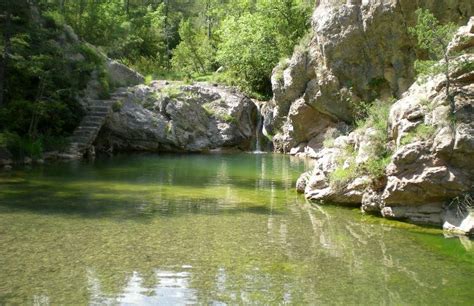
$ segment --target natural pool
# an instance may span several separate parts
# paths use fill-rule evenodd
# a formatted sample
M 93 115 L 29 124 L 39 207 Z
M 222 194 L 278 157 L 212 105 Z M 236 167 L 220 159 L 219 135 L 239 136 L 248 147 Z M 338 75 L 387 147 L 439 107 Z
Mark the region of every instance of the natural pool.
M 379 304 L 472 305 L 474 301 L 474 243 L 466 238 L 445 238 L 440 231 L 361 215 L 357 210 L 328 206 L 322 207 L 312 206 L 294 192 L 294 181 L 307 165 L 301 161 L 287 156 L 268 154 L 236 154 L 232 155 L 154 155 L 120 156 L 88 163 L 59 164 L 14 171 L 0 176 L 0 304 L 196 304 L 357 304 L 372 305 Z

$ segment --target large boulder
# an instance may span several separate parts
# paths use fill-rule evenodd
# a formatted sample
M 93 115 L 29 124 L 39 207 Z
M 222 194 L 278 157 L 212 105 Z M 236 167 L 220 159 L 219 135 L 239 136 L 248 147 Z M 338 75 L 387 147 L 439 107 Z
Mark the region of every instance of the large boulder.
M 107 58 L 106 63 L 107 70 L 111 84 L 116 87 L 134 86 L 135 85 L 143 84 L 145 80 L 143 76 L 139 73 L 128 67 L 114 60 Z
M 107 120 L 96 142 L 97 147 L 101 150 L 110 151 L 165 151 L 200 152 L 218 148 L 236 148 L 248 150 L 255 135 L 257 117 L 257 107 L 248 97 L 232 88 L 214 86 L 202 83 L 194 85 L 186 85 L 179 83 L 171 83 L 154 81 L 150 86 L 140 85 L 129 88 L 125 97 L 114 105 L 114 112 Z

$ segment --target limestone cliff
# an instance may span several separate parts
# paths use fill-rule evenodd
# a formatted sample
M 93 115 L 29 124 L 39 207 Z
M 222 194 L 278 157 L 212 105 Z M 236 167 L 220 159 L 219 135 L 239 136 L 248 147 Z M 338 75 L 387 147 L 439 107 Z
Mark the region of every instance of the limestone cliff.
M 408 28 L 415 24 L 415 10 L 420 7 L 430 9 L 441 22 L 453 21 L 461 25 L 465 24 L 474 11 L 474 4 L 470 1 L 353 1 L 342 4 L 338 1 L 320 1 L 313 15 L 311 40 L 305 45 L 298 47 L 290 60 L 281 63 L 274 70 L 272 81 L 274 96 L 264 109 L 264 133 L 273 139 L 275 149 L 280 152 L 310 156 L 316 160 L 315 169 L 301 176 L 296 186 L 309 200 L 361 206 L 363 211 L 375 213 L 391 218 L 407 219 L 414 222 L 440 224 L 463 231 L 469 231 L 473 223 L 468 211 L 461 209 L 454 213 L 445 205 L 452 199 L 473 190 L 474 130 L 472 125 L 474 88 L 472 44 L 473 46 L 474 20 L 461 29 L 451 47 L 454 52 L 463 50 L 464 55 L 457 58 L 457 69 L 450 75 L 456 82 L 452 91 L 456 109 L 451 116 L 444 90 L 445 80 L 443 76 L 435 76 L 424 82 L 415 83 L 414 61 L 425 55 L 416 48 L 416 42 L 408 33 Z M 345 172 L 361 168 L 377 158 L 371 150 L 377 137 L 377 131 L 371 128 L 353 130 L 354 115 L 361 101 L 386 100 L 392 97 L 398 99 L 390 109 L 386 148 L 392 152 L 381 165 L 375 177 L 363 172 L 336 183 L 330 181 L 339 166 Z
M 452 21 L 463 25 L 474 12 L 474 5 L 472 1 L 460 0 L 446 1 L 380 0 L 364 1 L 350 0 L 345 4 L 335 0 L 322 0 L 316 8 L 312 18 L 312 36 L 307 45 L 300 46 L 289 61 L 281 63 L 274 71 L 272 78 L 274 97 L 264 110 L 265 118 L 265 133 L 273 139 L 275 149 L 280 152 L 304 152 L 314 155 L 320 148 L 317 138 L 330 127 L 344 132 L 345 128 L 340 122 L 350 123 L 353 118 L 353 106 L 362 100 L 370 101 L 378 97 L 384 98 L 393 96 L 400 97 L 414 81 L 413 64 L 418 55 L 415 46 L 416 42 L 408 33 L 408 27 L 413 26 L 415 22 L 415 10 L 419 7 L 429 8 L 441 21 Z

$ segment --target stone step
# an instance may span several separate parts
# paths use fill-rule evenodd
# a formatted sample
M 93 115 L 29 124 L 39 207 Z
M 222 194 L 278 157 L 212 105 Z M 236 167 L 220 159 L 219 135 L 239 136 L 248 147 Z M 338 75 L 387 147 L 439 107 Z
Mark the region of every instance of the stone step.
M 74 131 L 91 131 L 99 129 L 95 126 L 80 126 Z
M 71 136 L 71 142 L 80 143 L 86 143 L 90 141 L 92 137 L 89 135 L 90 136 L 78 135 L 75 135 Z
M 80 123 L 84 126 L 94 127 L 98 128 L 102 126 L 102 125 L 105 120 L 97 119 L 86 119 Z
M 107 111 L 94 111 L 92 112 L 91 112 L 87 115 L 90 116 L 105 117 L 110 113 Z
M 90 137 L 95 136 L 95 135 L 98 131 L 98 129 L 94 130 L 76 130 L 73 134 L 73 136 L 81 136 Z
M 89 108 L 89 112 L 101 112 L 108 113 L 110 109 L 110 107 L 100 106 L 96 106 Z
M 82 156 L 94 141 L 98 134 L 107 117 L 111 112 L 113 104 L 116 103 L 117 99 L 123 98 L 128 95 L 126 88 L 118 88 L 115 92 L 111 94 L 111 98 L 106 100 L 89 100 L 89 107 L 87 108 L 87 112 L 80 124 L 69 139 L 70 141 L 70 145 L 67 151 L 69 154 Z
M 92 121 L 100 121 L 106 118 L 104 117 L 106 116 L 100 116 L 90 115 L 86 115 L 83 120 L 83 122 Z

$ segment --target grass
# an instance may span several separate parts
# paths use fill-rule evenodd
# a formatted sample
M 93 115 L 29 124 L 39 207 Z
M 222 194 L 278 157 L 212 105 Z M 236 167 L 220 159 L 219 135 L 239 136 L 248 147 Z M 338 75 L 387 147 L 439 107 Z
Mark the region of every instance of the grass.
M 404 135 L 400 141 L 400 145 L 405 145 L 411 143 L 415 141 L 424 141 L 428 140 L 433 136 L 436 131 L 436 127 L 434 126 L 423 123 L 421 124 L 420 124 L 413 130 Z
M 224 115 L 220 115 L 219 118 L 224 121 L 228 123 L 237 123 L 237 119 L 231 115 L 229 114 L 222 114 Z
M 372 179 L 377 179 L 384 175 L 386 167 L 391 162 L 392 151 L 387 147 L 388 139 L 388 118 L 390 106 L 393 102 L 392 100 L 384 101 L 377 100 L 371 103 L 362 102 L 356 120 L 355 125 L 358 130 L 363 133 L 368 129 L 373 129 L 374 133 L 370 135 L 370 140 L 373 145 L 370 149 L 370 158 L 365 162 L 357 165 L 355 161 L 357 153 L 352 145 L 348 145 L 344 148 L 340 158 L 336 161 L 337 167 L 329 176 L 329 181 L 332 186 L 339 188 L 350 181 L 360 176 L 368 176 Z M 334 139 L 328 137 L 323 143 L 326 148 L 334 146 Z
M 290 61 L 288 58 L 285 58 L 281 60 L 275 68 L 274 74 L 276 79 L 279 83 L 282 83 L 283 81 L 284 75 L 284 71 L 288 68 Z
M 181 95 L 183 93 L 179 86 L 169 86 L 165 87 L 159 92 L 163 95 L 170 98 L 171 99 L 175 99 Z
M 330 148 L 334 147 L 335 143 L 335 141 L 334 137 L 330 137 L 326 138 L 323 142 L 324 149 L 325 148 Z
M 203 104 L 202 106 L 204 110 L 208 116 L 213 117 L 215 116 L 215 111 L 211 108 L 209 104 Z
M 296 53 L 303 53 L 308 51 L 311 41 L 312 37 L 313 39 L 314 33 L 312 29 L 308 31 L 300 38 L 300 39 L 299 43 L 295 46 L 294 51 Z
M 120 112 L 123 106 L 123 102 L 120 100 L 115 101 L 112 105 L 112 108 L 113 112 Z

